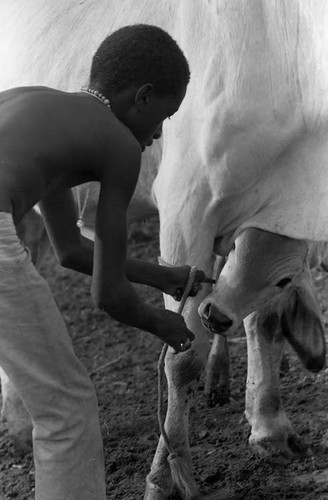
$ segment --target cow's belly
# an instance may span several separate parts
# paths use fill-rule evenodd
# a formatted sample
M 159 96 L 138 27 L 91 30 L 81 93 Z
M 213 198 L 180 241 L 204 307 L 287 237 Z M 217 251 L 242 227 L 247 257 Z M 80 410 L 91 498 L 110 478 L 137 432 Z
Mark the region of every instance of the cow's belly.
M 246 201 L 258 198 L 258 209 L 249 215 L 238 228 L 238 233 L 247 227 L 255 227 L 294 238 L 318 241 L 328 241 L 328 233 L 327 217 L 328 211 L 328 171 L 327 167 L 328 149 L 328 135 L 319 132 L 315 134 L 310 134 L 298 140 L 283 152 L 267 171 L 265 176 L 259 180 L 249 192 L 244 195 Z

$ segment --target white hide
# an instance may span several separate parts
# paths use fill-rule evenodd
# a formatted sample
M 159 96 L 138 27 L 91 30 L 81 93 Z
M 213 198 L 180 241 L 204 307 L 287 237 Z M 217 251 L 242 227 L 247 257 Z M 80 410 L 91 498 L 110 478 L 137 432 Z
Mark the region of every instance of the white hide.
M 136 10 L 131 1 L 87 1 L 71 0 L 60 3 L 32 0 L 28 6 L 20 1 L 1 0 L 0 13 L 5 32 L 0 48 L 0 60 L 3 70 L 0 82 L 0 89 L 21 85 L 40 84 L 75 92 L 86 83 L 92 54 L 104 37 L 119 26 L 133 22 L 149 22 L 164 27 L 177 39 L 190 62 L 192 77 L 185 101 L 179 113 L 165 128 L 166 136 L 163 167 L 156 186 L 156 197 L 166 197 L 170 191 L 170 201 L 177 213 L 201 185 L 204 208 L 216 212 L 216 236 L 229 238 L 244 227 L 256 227 L 298 238 L 328 240 L 328 226 L 325 215 L 328 211 L 328 170 L 325 166 L 328 150 L 327 140 L 328 100 L 328 7 L 325 0 L 252 1 L 224 0 L 201 2 L 191 0 L 156 2 L 140 1 Z M 31 20 L 40 29 L 28 32 L 28 39 L 24 34 Z M 183 153 L 184 163 L 176 164 L 177 151 L 179 158 Z M 51 54 L 42 50 L 42 46 L 51 48 Z
M 169 210 L 170 196 L 177 200 L 178 206 L 174 210 L 184 216 L 187 199 L 203 196 L 203 211 L 215 211 L 216 237 L 225 237 L 226 246 L 244 227 L 255 227 L 297 238 L 313 240 L 326 240 L 328 235 L 328 170 L 326 166 L 328 150 L 327 133 L 328 115 L 328 5 L 323 1 L 292 1 L 282 2 L 210 2 L 202 22 L 207 31 L 194 28 L 196 42 L 189 41 L 191 69 L 196 68 L 187 97 L 177 117 L 177 129 L 167 128 L 166 140 L 172 149 L 166 152 L 173 165 L 176 152 L 184 158 L 184 165 L 171 166 L 170 176 L 162 167 L 155 185 L 157 199 Z M 201 225 L 200 203 L 194 218 L 190 216 L 190 225 Z M 176 183 L 179 168 L 180 183 Z

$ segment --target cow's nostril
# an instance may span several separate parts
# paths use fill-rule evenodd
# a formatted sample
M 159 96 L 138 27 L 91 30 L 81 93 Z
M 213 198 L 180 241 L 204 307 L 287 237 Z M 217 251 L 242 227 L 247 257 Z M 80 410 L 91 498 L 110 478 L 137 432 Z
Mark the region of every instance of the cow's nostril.
M 209 303 L 207 303 L 203 309 L 202 314 L 203 318 L 207 320 L 211 317 L 211 304 Z

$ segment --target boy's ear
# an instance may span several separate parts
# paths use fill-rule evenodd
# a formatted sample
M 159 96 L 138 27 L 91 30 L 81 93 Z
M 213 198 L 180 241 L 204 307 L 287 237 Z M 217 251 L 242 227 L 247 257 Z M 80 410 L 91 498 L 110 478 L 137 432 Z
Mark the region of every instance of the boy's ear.
M 153 85 L 149 83 L 146 83 L 137 90 L 135 97 L 135 103 L 137 107 L 141 110 L 144 106 L 148 104 L 153 93 Z

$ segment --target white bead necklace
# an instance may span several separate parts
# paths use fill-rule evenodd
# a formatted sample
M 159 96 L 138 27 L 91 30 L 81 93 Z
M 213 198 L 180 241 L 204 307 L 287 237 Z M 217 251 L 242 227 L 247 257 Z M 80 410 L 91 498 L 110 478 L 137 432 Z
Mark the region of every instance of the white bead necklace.
M 81 91 L 89 94 L 96 98 L 101 102 L 107 107 L 110 109 L 110 100 L 100 92 L 97 90 L 92 89 L 87 87 L 83 87 L 82 89 L 81 87 Z

